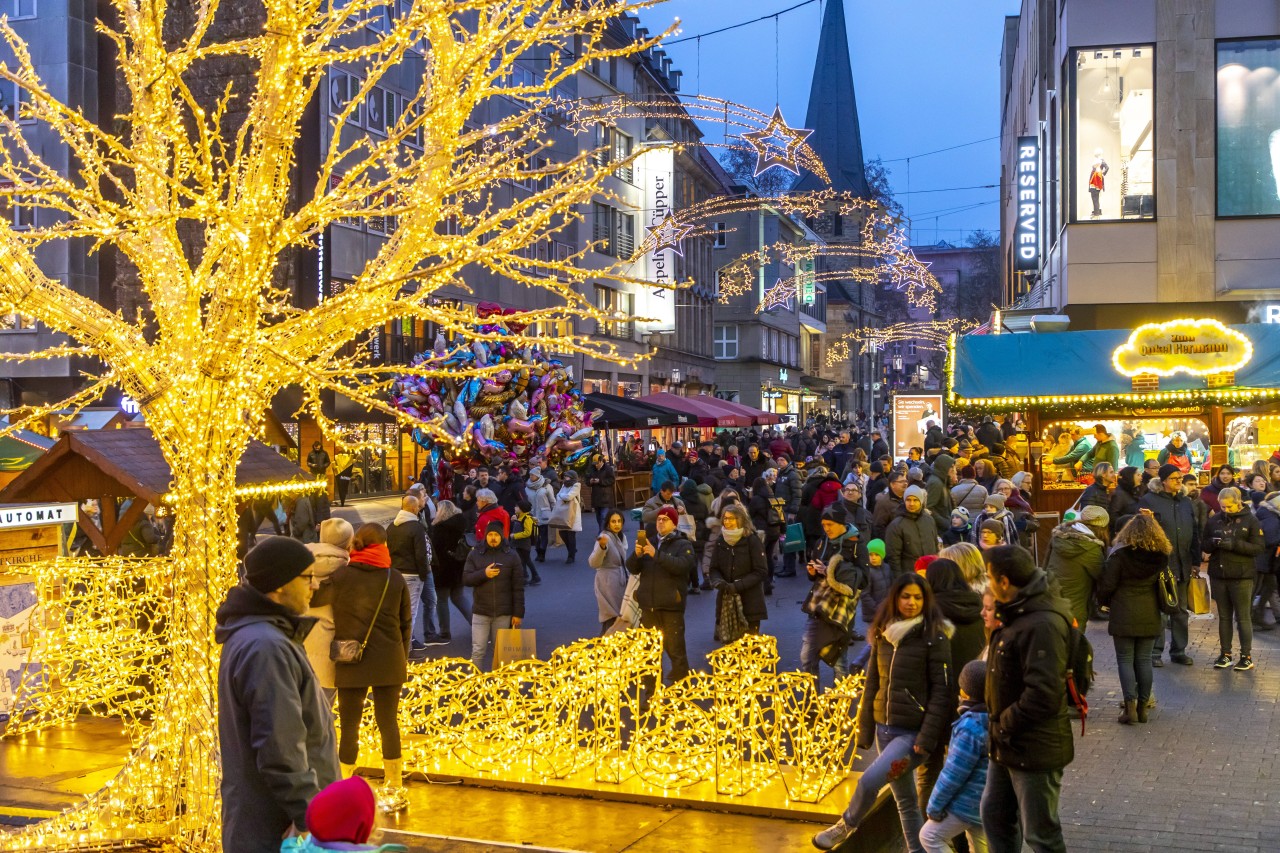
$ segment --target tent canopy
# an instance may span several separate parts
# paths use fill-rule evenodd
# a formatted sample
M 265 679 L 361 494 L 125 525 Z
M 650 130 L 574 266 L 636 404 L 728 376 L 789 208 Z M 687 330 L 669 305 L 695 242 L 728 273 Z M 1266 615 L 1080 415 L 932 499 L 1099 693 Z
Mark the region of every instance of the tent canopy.
M 671 426 L 693 425 L 694 418 L 686 412 L 670 409 L 615 395 L 598 393 L 583 395 L 584 409 L 601 409 L 604 416 L 592 422 L 606 429 L 643 430 Z
M 735 402 L 713 398 L 717 404 L 751 418 L 754 425 L 773 425 L 781 423 L 782 418 L 775 414 L 766 412 Z
M 751 425 L 751 418 L 719 404 L 724 402 L 708 396 L 685 397 L 665 392 L 660 392 L 641 398 L 641 401 L 685 412 L 697 418 L 696 427 L 745 427 Z

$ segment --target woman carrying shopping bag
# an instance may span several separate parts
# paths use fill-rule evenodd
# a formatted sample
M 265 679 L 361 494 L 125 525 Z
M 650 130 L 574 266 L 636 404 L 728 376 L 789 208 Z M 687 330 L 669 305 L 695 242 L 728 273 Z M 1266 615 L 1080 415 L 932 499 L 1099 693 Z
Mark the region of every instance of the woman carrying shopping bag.
M 764 586 L 769 578 L 763 540 L 752 525 L 748 512 L 741 504 L 733 503 L 723 509 L 720 519 L 720 536 L 712 547 L 710 567 L 711 587 L 717 591 L 717 639 L 724 643 L 733 642 L 744 633 L 759 633 L 760 623 L 768 617 Z M 733 598 L 739 599 L 745 630 L 731 629 L 720 616 L 728 608 L 737 608 Z

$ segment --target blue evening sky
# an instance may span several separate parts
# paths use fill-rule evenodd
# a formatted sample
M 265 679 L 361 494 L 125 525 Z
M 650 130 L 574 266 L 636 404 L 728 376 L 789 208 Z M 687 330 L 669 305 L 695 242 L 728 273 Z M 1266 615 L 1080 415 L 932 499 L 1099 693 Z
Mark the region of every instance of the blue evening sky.
M 1019 12 L 1017 0 L 820 0 L 780 16 L 777 31 L 773 19 L 725 33 L 667 47 L 676 67 L 684 72 L 681 91 L 725 98 L 770 113 L 777 101 L 791 126 L 804 126 L 822 11 L 826 2 L 845 2 L 854 79 L 864 150 L 867 159 L 881 157 L 890 169 L 893 189 L 914 223 L 913 243 L 924 244 L 943 240 L 958 243 L 973 229 L 998 230 L 998 188 L 952 190 L 958 187 L 998 185 L 1000 172 L 998 139 L 930 156 L 915 155 L 999 135 L 999 64 L 1004 15 Z M 683 38 L 792 8 L 802 0 L 670 0 L 643 13 L 644 26 L 659 32 L 679 17 Z M 721 139 L 720 128 L 705 126 L 708 142 Z

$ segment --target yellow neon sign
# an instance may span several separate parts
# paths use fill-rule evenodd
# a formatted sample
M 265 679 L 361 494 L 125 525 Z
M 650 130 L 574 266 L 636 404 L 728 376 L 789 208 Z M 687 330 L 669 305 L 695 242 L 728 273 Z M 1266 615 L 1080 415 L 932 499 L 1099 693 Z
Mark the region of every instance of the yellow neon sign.
M 1182 319 L 1163 323 L 1146 324 L 1135 329 L 1127 342 L 1113 352 L 1113 364 L 1118 373 L 1128 377 L 1147 375 L 1167 377 L 1180 373 L 1196 376 L 1235 372 L 1249 363 L 1253 354 L 1253 345 L 1246 336 L 1213 319 Z

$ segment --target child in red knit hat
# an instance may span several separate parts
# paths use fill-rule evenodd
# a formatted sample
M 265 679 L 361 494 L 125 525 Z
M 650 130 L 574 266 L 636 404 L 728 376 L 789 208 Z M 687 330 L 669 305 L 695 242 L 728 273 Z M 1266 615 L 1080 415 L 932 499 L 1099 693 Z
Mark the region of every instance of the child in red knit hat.
M 329 785 L 313 798 L 307 809 L 306 818 L 309 834 L 286 839 L 281 846 L 282 853 L 392 853 L 407 853 L 406 846 L 395 844 L 376 845 L 367 843 L 375 827 L 376 803 L 374 793 L 367 782 L 359 776 L 352 776 Z

